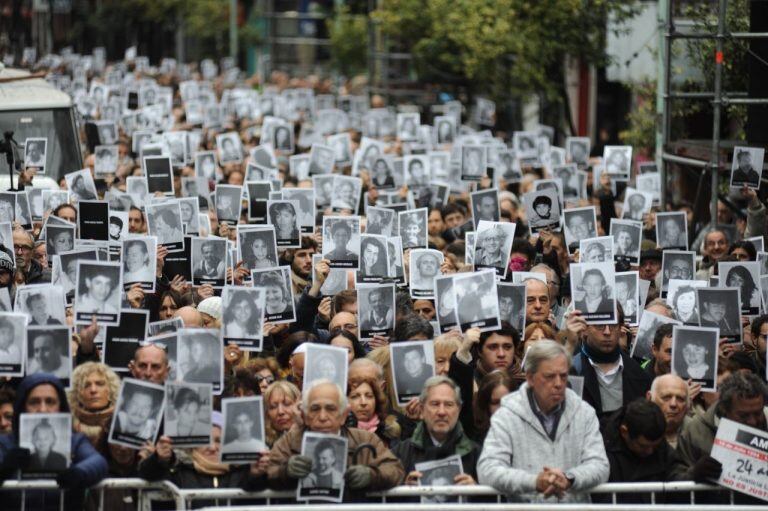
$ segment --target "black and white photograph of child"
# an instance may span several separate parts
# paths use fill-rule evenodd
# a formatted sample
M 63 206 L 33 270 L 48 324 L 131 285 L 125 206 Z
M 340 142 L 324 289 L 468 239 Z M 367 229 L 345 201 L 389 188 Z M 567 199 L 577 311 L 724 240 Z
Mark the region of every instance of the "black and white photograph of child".
M 76 323 L 91 323 L 94 316 L 100 324 L 116 326 L 119 322 L 119 317 L 121 305 L 122 285 L 122 274 L 120 262 L 87 261 L 79 260 L 77 268 L 77 285 L 75 289 L 75 299 L 74 306 Z
M 116 444 L 135 449 L 139 449 L 148 441 L 154 442 L 157 437 L 161 422 L 165 392 L 163 386 L 131 378 L 123 379 L 115 408 L 117 412 L 113 415 L 109 436 L 109 443 Z
M 555 189 L 545 189 L 526 193 L 523 197 L 530 229 L 533 234 L 537 233 L 544 229 L 551 229 L 555 230 L 559 229 L 561 216 L 561 211 L 558 191 Z
M 755 189 L 759 189 L 762 173 L 765 149 L 763 148 L 735 146 L 733 154 L 733 161 L 731 170 L 730 187 L 747 187 Z
M 211 421 L 213 402 L 212 385 L 208 383 L 188 383 L 165 381 L 165 397 L 163 434 L 171 439 L 175 448 L 179 447 L 183 448 L 205 446 L 211 444 L 212 421 Z
M 28 450 L 29 454 L 28 462 L 22 471 L 22 478 L 53 478 L 70 467 L 72 437 L 72 416 L 68 413 L 22 413 L 19 418 L 19 447 Z
M 263 336 L 263 321 L 265 300 L 264 291 L 256 288 L 225 286 L 222 292 L 222 311 L 223 339 L 225 344 L 237 344 L 243 351 L 261 351 Z
M 278 260 L 274 226 L 250 226 L 238 225 L 238 260 L 243 261 L 243 265 L 246 269 L 251 270 L 271 268 L 276 268 Z
M 703 392 L 715 392 L 718 358 L 718 347 L 719 337 L 717 328 L 685 326 L 673 326 L 671 372 L 686 380 L 701 384 Z

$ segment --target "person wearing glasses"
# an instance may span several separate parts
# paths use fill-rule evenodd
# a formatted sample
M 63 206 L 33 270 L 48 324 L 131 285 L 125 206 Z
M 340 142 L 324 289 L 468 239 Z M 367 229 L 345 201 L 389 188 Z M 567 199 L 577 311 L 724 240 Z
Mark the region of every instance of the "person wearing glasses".
M 619 341 L 621 333 L 621 327 L 624 323 L 624 310 L 617 304 L 617 323 L 608 325 L 588 325 L 577 305 L 576 309 L 567 316 L 565 330 L 582 342 L 581 352 L 574 356 L 570 374 L 584 377 L 583 399 L 594 408 L 599 418 L 609 413 L 614 412 L 626 404 L 638 398 L 644 398 L 650 387 L 652 378 L 628 353 L 622 350 Z
M 43 268 L 40 263 L 33 259 L 34 242 L 30 234 L 22 229 L 17 229 L 13 231 L 13 242 L 15 257 L 16 277 L 15 281 L 16 285 L 24 284 L 51 283 L 51 273 L 47 268 Z M 1 261 L 0 263 L 0 268 L 4 267 Z

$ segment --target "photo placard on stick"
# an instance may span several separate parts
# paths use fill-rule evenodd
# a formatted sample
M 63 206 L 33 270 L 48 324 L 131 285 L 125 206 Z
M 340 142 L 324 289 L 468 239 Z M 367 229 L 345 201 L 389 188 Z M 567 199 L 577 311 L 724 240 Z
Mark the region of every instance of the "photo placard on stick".
M 221 463 L 247 463 L 257 462 L 269 448 L 265 442 L 264 413 L 263 396 L 251 396 L 238 398 L 223 398 L 222 405 L 224 427 L 221 450 Z
M 361 341 L 371 340 L 375 335 L 390 337 L 395 325 L 395 288 L 394 284 L 386 284 L 382 285 L 357 285 L 358 299 L 358 308 L 360 327 L 360 337 Z
M 164 431 L 164 436 L 171 438 L 174 446 L 183 448 L 205 446 L 211 444 L 212 428 L 212 385 L 207 383 L 197 384 L 165 381 Z
M 113 416 L 108 438 L 108 442 L 139 450 L 148 441 L 155 443 L 160 427 L 163 409 L 165 390 L 163 386 L 144 381 L 126 377 L 122 381 L 116 407 L 117 412 Z
M 223 329 L 223 339 L 225 344 L 235 344 L 245 351 L 261 351 L 263 339 L 263 323 L 265 298 L 263 289 L 238 286 L 225 286 L 222 291 Z
M 680 326 L 673 326 L 671 372 L 686 380 L 701 384 L 701 392 L 715 392 L 717 371 L 719 342 L 719 328 Z
M 264 321 L 277 324 L 282 323 L 289 323 L 296 320 L 295 304 L 293 299 L 290 275 L 290 267 L 284 266 L 273 269 L 252 270 L 253 288 L 259 288 L 264 289 L 265 294 L 264 317 Z
M 588 324 L 615 324 L 617 320 L 615 289 L 615 274 L 613 261 L 598 263 L 579 263 L 571 265 L 571 294 L 574 304 L 574 309 L 579 311 Z
M 393 383 L 397 396 L 398 404 L 405 405 L 412 399 L 419 396 L 427 379 L 435 375 L 434 356 L 434 341 L 415 341 L 397 342 L 389 344 Z

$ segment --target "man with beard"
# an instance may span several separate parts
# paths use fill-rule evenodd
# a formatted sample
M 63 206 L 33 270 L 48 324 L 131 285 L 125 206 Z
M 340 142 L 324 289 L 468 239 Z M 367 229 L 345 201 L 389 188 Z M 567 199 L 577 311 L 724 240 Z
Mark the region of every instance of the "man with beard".
M 287 249 L 285 257 L 290 262 L 291 274 L 291 279 L 294 295 L 299 296 L 310 283 L 312 268 L 312 256 L 318 252 L 318 244 L 314 239 L 308 236 L 302 236 L 301 241 L 301 248 L 288 250 Z
M 34 243 L 32 237 L 27 231 L 20 229 L 13 230 L 13 248 L 15 248 L 16 275 L 14 285 L 26 284 L 47 283 L 51 282 L 51 275 L 50 270 L 43 268 L 33 257 Z M 5 267 L 1 261 L 0 262 L 0 267 Z

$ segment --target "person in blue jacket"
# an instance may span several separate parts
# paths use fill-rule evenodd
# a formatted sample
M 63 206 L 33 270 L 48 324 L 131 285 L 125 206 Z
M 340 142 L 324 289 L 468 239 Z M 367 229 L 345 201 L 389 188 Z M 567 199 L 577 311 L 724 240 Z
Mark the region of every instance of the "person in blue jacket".
M 19 385 L 14 406 L 13 433 L 0 436 L 0 484 L 6 480 L 18 477 L 19 470 L 23 470 L 30 465 L 30 450 L 19 447 L 19 418 L 21 413 L 70 413 L 69 407 L 63 385 L 57 377 L 46 373 L 36 373 L 24 378 Z M 94 448 L 85 435 L 73 432 L 71 442 L 71 462 L 69 468 L 59 473 L 56 479 L 59 488 L 65 492 L 50 490 L 26 491 L 25 510 L 60 510 L 59 498 L 64 495 L 64 509 L 69 510 L 82 509 L 86 489 L 96 484 L 106 477 L 108 472 L 107 462 Z M 20 509 L 20 502 L 10 502 L 14 499 L 20 499 L 21 492 L 6 493 L 5 502 L 9 506 L 4 509 Z

